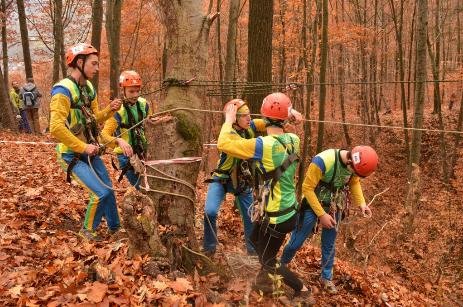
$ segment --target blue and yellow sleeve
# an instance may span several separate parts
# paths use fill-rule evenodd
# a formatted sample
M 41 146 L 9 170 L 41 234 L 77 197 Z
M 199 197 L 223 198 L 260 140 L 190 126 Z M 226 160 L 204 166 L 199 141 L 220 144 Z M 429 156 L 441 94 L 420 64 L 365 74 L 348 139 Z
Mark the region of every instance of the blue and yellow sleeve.
M 114 137 L 114 134 L 119 125 L 116 119 L 116 115 L 114 115 L 114 116 L 105 121 L 105 123 L 100 135 L 103 143 L 108 144 L 109 147 L 114 148 L 117 146 L 116 141 L 116 137 Z
M 233 129 L 231 124 L 225 123 L 222 126 L 219 136 L 217 144 L 219 150 L 239 159 L 248 159 L 252 158 L 257 159 L 262 159 L 262 140 L 258 139 L 244 139 Z
M 359 177 L 354 175 L 351 179 L 349 185 L 350 190 L 351 194 L 351 199 L 353 203 L 359 206 L 366 204 L 361 186 Z
M 316 215 L 320 217 L 326 213 L 322 207 L 319 201 L 315 192 L 316 187 L 323 176 L 323 172 L 321 167 L 314 162 L 310 163 L 303 182 L 302 189 L 303 196 L 306 198 L 310 206 Z
M 114 115 L 115 111 L 112 111 L 109 104 L 103 109 L 101 110 L 100 111 L 97 97 L 94 97 L 96 98 L 92 101 L 91 106 L 92 111 L 95 116 L 97 123 L 101 124 Z
M 68 96 L 64 88 L 60 87 L 52 91 L 52 95 L 50 105 L 50 129 L 51 135 L 57 139 L 62 143 L 68 147 L 73 151 L 79 153 L 83 153 L 86 147 L 86 143 L 77 138 L 66 126 L 67 118 L 70 112 L 70 92 Z

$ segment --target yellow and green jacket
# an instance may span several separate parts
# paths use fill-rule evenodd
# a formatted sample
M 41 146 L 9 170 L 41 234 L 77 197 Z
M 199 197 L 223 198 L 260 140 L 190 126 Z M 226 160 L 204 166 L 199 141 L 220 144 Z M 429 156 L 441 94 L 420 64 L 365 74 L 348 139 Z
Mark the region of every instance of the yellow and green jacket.
M 279 135 L 271 135 L 250 139 L 244 139 L 234 130 L 230 124 L 224 123 L 221 130 L 218 141 L 218 149 L 226 153 L 231 156 L 241 159 L 253 159 L 257 161 L 257 170 L 263 174 L 269 173 L 279 167 L 289 155 L 288 150 L 292 153 L 299 153 L 300 145 L 300 141 L 297 135 L 290 133 L 286 133 Z M 268 195 L 269 199 L 265 210 L 270 213 L 275 213 L 283 211 L 296 205 L 295 183 L 294 179 L 297 163 L 292 163 L 282 175 L 274 187 L 273 192 Z M 274 224 L 278 224 L 287 220 L 296 214 L 296 210 L 293 210 L 283 215 L 275 217 L 270 217 L 269 223 Z
M 361 206 L 365 201 L 361 187 L 359 177 L 352 173 L 342 161 L 339 149 L 328 149 L 316 155 L 311 162 L 306 173 L 302 187 L 302 191 L 303 195 L 307 200 L 314 213 L 319 217 L 326 213 L 322 204 L 329 204 L 331 199 L 332 193 L 326 186 L 332 182 L 333 188 L 338 189 L 342 188 L 348 184 L 351 193 L 350 193 L 353 203 Z M 335 178 L 332 177 L 336 168 Z M 335 162 L 338 165 L 335 167 Z
M 135 122 L 134 124 L 138 123 L 143 120 L 148 116 L 151 115 L 151 110 L 146 99 L 139 97 L 137 102 L 132 105 L 128 104 L 122 106 L 112 117 L 107 120 L 101 133 L 102 138 L 105 143 L 110 142 L 110 146 L 114 148 L 114 153 L 119 154 L 123 154 L 122 149 L 116 145 L 115 139 L 120 138 L 124 139 L 129 144 L 133 147 L 135 143 L 134 137 L 135 137 L 133 133 L 127 132 L 128 128 L 134 125 L 129 122 L 128 110 L 131 114 Z M 144 132 L 143 123 L 139 127 L 140 136 L 145 150 L 147 142 Z
M 87 80 L 86 86 L 78 86 L 76 82 L 68 78 L 65 78 L 53 86 L 51 91 L 50 114 L 50 131 L 53 137 L 57 138 L 61 142 L 57 146 L 58 153 L 83 153 L 87 143 L 76 136 L 69 130 L 79 124 L 85 125 L 85 118 L 82 112 L 78 107 L 83 105 L 85 101 L 84 95 L 89 97 L 91 111 L 95 117 L 97 123 L 102 123 L 109 118 L 114 115 L 114 111 L 111 110 L 109 105 L 101 111 L 99 107 L 96 93 L 91 82 Z
M 239 159 L 222 151 L 221 150 L 220 155 L 216 168 L 213 172 L 212 175 L 219 178 L 225 179 L 229 178 L 232 171 L 239 163 L 243 159 Z M 265 120 L 261 119 L 252 119 L 251 123 L 249 128 L 245 130 L 236 130 L 232 128 L 238 135 L 242 138 L 248 139 L 257 137 L 258 133 L 262 133 L 266 131 L 266 124 Z
M 17 111 L 24 109 L 24 104 L 18 93 L 16 92 L 14 88 L 12 88 L 9 93 L 10 100 Z

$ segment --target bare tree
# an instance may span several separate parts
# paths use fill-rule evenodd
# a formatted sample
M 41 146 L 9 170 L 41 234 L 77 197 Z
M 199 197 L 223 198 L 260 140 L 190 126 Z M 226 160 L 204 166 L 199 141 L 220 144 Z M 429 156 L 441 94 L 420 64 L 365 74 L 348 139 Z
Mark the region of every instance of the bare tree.
M 64 37 L 62 21 L 62 15 L 63 5 L 62 0 L 55 0 L 53 5 L 54 9 L 53 28 L 53 34 L 55 42 L 54 44 L 53 63 L 53 84 L 61 80 L 59 75 L 61 64 L 61 49 L 63 46 Z
M 33 74 L 31 57 L 30 53 L 29 38 L 27 24 L 25 11 L 24 0 L 16 0 L 17 6 L 19 23 L 20 27 L 21 39 L 23 54 L 24 64 L 25 68 L 26 78 L 33 78 Z
M 212 13 L 212 4 L 206 15 L 201 14 L 202 0 L 179 1 L 159 0 L 159 7 L 163 23 L 166 29 L 166 65 L 167 93 L 162 109 L 189 108 L 201 108 L 202 100 L 197 91 L 198 87 L 188 87 L 183 80 L 188 80 L 194 77 L 202 80 L 206 75 L 206 67 L 208 52 L 208 38 L 211 25 L 217 15 Z M 151 176 L 158 176 L 156 180 L 149 180 L 150 189 L 148 193 L 154 204 L 158 216 L 157 221 L 161 224 L 169 226 L 168 231 L 160 237 L 166 248 L 172 262 L 188 267 L 194 265 L 188 255 L 198 255 L 187 251 L 199 249 L 194 230 L 195 192 L 194 186 L 196 182 L 200 165 L 197 160 L 187 164 L 172 164 L 158 166 Z M 156 147 L 148 148 L 148 158 L 153 160 L 201 156 L 202 146 L 202 125 L 204 117 L 199 113 L 186 110 L 170 111 L 171 116 L 165 116 L 162 120 L 152 124 L 148 123 L 146 129 L 147 138 L 155 141 Z M 132 234 L 133 228 L 129 227 L 127 231 Z
M 121 14 L 122 0 L 107 0 L 106 15 L 106 31 L 107 35 L 110 58 L 110 97 L 113 98 L 118 96 L 119 92 L 118 80 L 120 73 L 120 36 L 121 18 Z
M 419 175 L 419 168 L 421 145 L 421 141 L 422 133 L 421 129 L 423 124 L 423 114 L 425 98 L 425 85 L 427 70 L 426 62 L 427 60 L 426 54 L 427 36 L 427 24 L 428 18 L 427 14 L 428 8 L 427 0 L 417 0 L 417 18 L 416 37 L 417 41 L 416 46 L 416 76 L 414 116 L 414 122 L 413 127 L 418 129 L 417 130 L 413 130 L 411 146 L 410 161 L 408 172 L 409 176 L 409 182 L 419 182 L 419 178 L 415 178 Z M 413 224 L 413 220 L 419 199 L 419 188 L 410 184 L 408 191 L 408 196 L 405 205 L 407 211 L 409 215 L 407 230 L 411 231 Z
M 93 0 L 92 7 L 92 21 L 91 44 L 99 51 L 101 47 L 101 34 L 102 30 L 103 12 L 103 0 Z M 99 77 L 99 72 L 97 72 L 93 80 L 93 83 L 96 89 L 98 89 Z
M 229 17 L 228 28 L 226 54 L 225 65 L 224 80 L 229 84 L 229 82 L 235 80 L 234 70 L 235 70 L 236 51 L 237 29 L 239 13 L 240 4 L 240 0 L 231 0 L 229 10 Z M 228 100 L 232 97 L 228 96 Z
M 320 86 L 319 109 L 319 120 L 318 129 L 317 148 L 317 152 L 321 151 L 323 146 L 324 130 L 325 111 L 326 89 L 326 74 L 328 59 L 328 0 L 322 0 L 322 36 L 320 46 Z
M 272 44 L 273 22 L 273 1 L 263 0 L 249 0 L 248 43 L 248 59 L 247 82 L 259 82 L 270 83 L 272 80 Z M 270 84 L 265 84 L 259 87 L 255 94 L 248 95 L 247 98 L 252 113 L 259 113 L 261 103 L 264 97 L 270 92 L 271 88 Z
M 13 111 L 12 104 L 9 99 L 8 93 L 8 89 L 5 84 L 3 77 L 3 73 L 0 66 L 0 126 L 4 128 L 8 128 L 14 131 L 18 129 L 17 123 L 14 116 Z
M 400 2 L 399 16 L 397 17 L 394 1 L 390 0 L 390 4 L 394 25 L 397 44 L 398 61 L 399 69 L 399 73 L 400 81 L 403 81 L 405 77 L 404 62 L 404 54 L 402 37 L 403 31 L 403 13 L 404 1 L 402 0 Z M 401 97 L 401 104 L 403 115 L 403 123 L 404 127 L 408 127 L 406 98 L 405 93 L 405 84 L 402 82 L 400 83 Z M 407 165 L 409 158 L 410 150 L 408 130 L 404 129 L 405 150 L 407 157 Z

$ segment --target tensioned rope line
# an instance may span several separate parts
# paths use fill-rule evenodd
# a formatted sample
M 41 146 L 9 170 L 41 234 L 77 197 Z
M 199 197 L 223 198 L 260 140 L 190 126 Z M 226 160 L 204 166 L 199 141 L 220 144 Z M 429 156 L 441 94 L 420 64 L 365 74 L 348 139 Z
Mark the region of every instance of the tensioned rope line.
M 438 129 L 420 128 L 408 127 L 393 125 L 383 125 L 371 124 L 357 123 L 338 121 L 329 120 L 307 119 L 301 120 L 306 122 L 321 123 L 325 123 L 330 124 L 363 127 L 378 128 L 385 129 L 406 130 L 413 131 L 432 132 L 436 133 L 459 134 L 463 134 L 463 131 Z M 179 107 L 155 113 L 129 128 L 119 135 L 119 137 L 133 129 L 141 124 L 145 121 L 154 117 L 158 115 L 166 114 L 177 111 L 191 111 L 207 113 L 218 113 L 223 114 L 223 111 L 218 110 L 200 109 L 195 108 Z M 48 142 L 17 141 L 4 140 L 0 140 L 0 143 L 27 144 L 25 145 L 55 145 L 58 143 Z M 105 146 L 114 141 L 115 138 L 112 138 L 111 140 L 101 145 L 101 146 Z M 262 117 L 262 114 L 249 114 L 255 116 Z M 203 144 L 206 146 L 211 146 L 215 144 Z

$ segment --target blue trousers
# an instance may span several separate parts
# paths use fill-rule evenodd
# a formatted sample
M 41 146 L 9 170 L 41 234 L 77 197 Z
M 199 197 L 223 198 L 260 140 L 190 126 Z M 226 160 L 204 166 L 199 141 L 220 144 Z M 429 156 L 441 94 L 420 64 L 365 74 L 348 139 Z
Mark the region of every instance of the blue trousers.
M 313 235 L 314 228 L 317 221 L 317 217 L 313 210 L 309 209 L 303 211 L 304 216 L 300 225 L 300 220 L 291 234 L 290 240 L 289 241 L 284 248 L 281 259 L 281 264 L 288 264 L 293 258 L 298 250 L 300 249 L 307 238 Z M 322 255 L 321 264 L 321 277 L 328 280 L 332 280 L 335 251 L 335 243 L 337 232 L 335 228 L 330 229 L 322 228 L 321 235 L 321 251 Z M 336 220 L 338 224 L 340 214 L 338 214 Z
M 101 222 L 103 217 L 105 218 L 110 230 L 117 230 L 120 226 L 120 222 L 116 204 L 116 199 L 113 190 L 108 188 L 101 184 L 95 174 L 91 169 L 88 163 L 88 159 L 86 154 L 82 154 L 72 170 L 73 174 L 82 186 L 90 192 L 90 199 L 87 208 L 84 223 L 84 228 L 88 230 L 93 231 L 97 229 Z M 99 156 L 94 156 L 91 160 L 91 164 L 94 170 L 102 182 L 104 182 L 106 186 L 113 187 L 105 165 Z M 62 161 L 60 161 L 63 168 L 66 168 L 76 155 L 73 153 L 65 153 L 61 155 Z
M 19 111 L 21 118 L 21 119 L 19 122 L 19 130 L 28 133 L 32 133 L 28 120 L 26 110 L 24 109 L 20 109 Z
M 125 176 L 131 185 L 135 187 L 138 191 L 140 188 L 140 176 L 135 173 L 132 167 L 125 173 Z M 119 168 L 122 169 L 129 163 L 129 157 L 128 157 L 123 154 L 118 154 L 117 156 L 119 163 Z
M 215 251 L 217 243 L 217 218 L 220 207 L 225 197 L 226 193 L 235 193 L 231 180 L 228 180 L 226 184 L 216 181 L 209 183 L 204 212 L 204 232 L 203 247 L 205 251 Z M 243 221 L 246 247 L 248 253 L 254 253 L 254 249 L 250 241 L 250 234 L 251 236 L 253 226 L 248 211 L 253 201 L 253 197 L 251 189 L 248 190 L 237 195 L 235 195 L 235 203 L 240 212 Z M 213 180 L 219 180 L 215 176 Z

